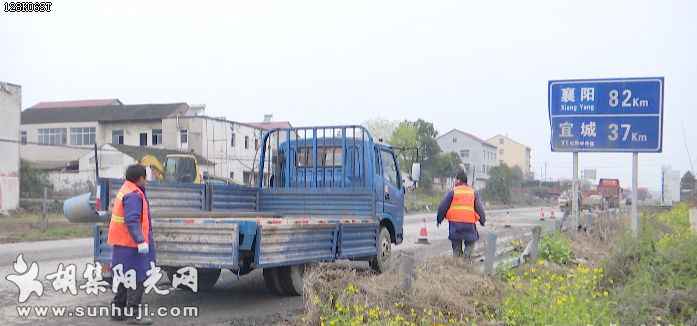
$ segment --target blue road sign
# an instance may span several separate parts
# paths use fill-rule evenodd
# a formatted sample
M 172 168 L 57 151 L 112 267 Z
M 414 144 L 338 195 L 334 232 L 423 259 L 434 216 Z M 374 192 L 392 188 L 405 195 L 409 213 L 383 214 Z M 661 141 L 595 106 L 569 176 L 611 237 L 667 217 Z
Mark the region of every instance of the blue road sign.
M 551 129 L 551 148 L 553 152 L 662 152 L 663 91 L 664 77 L 649 78 L 570 80 L 550 81 L 548 87 L 548 100 Z

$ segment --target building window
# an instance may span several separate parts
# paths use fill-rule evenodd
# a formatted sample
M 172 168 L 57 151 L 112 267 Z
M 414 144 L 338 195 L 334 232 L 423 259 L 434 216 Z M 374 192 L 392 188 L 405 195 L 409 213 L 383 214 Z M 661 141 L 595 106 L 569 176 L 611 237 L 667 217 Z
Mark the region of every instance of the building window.
M 188 144 L 188 131 L 187 129 L 183 129 L 179 131 L 180 137 L 180 143 L 183 144 Z
M 152 145 L 161 145 L 162 143 L 162 129 L 153 129 L 152 132 Z
M 235 147 L 236 134 L 234 132 L 231 134 L 231 138 L 230 145 L 231 147 Z
M 259 139 L 255 138 L 254 142 L 255 150 L 258 150 L 259 148 Z
M 502 145 L 504 144 L 504 139 L 502 138 L 499 139 L 499 144 Z
M 148 144 L 148 134 L 146 133 L 140 133 L 139 136 L 139 145 L 142 146 L 147 146 Z
M 39 144 L 50 145 L 65 145 L 67 142 L 67 128 L 42 128 L 38 130 L 38 140 Z
M 452 138 L 452 143 L 457 143 L 457 138 L 455 137 Z
M 20 131 L 20 141 L 22 145 L 28 144 L 27 143 L 27 131 Z
M 244 147 L 245 149 L 249 149 L 249 136 L 245 136 L 244 141 Z
M 112 143 L 115 144 L 124 144 L 124 131 L 122 130 L 113 130 L 112 133 Z
M 71 145 L 93 145 L 95 142 L 96 127 L 86 127 L 84 128 L 71 128 L 70 133 Z
M 499 149 L 499 155 L 504 155 L 504 149 Z
M 468 150 L 460 150 L 459 154 L 461 158 L 469 158 L 469 155 L 470 151 Z

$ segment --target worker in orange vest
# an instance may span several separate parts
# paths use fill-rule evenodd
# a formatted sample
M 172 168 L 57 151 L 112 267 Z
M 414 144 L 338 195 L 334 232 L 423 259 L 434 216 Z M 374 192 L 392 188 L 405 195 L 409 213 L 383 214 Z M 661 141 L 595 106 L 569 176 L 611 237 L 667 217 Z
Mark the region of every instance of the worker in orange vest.
M 147 277 L 146 273 L 150 268 L 150 263 L 155 261 L 155 250 L 152 233 L 149 205 L 145 192 L 146 178 L 146 170 L 144 166 L 137 164 L 128 167 L 125 174 L 126 179 L 115 197 L 109 226 L 107 243 L 113 246 L 112 255 L 112 268 L 121 264 L 124 275 L 130 271 L 135 271 L 135 289 L 127 288 L 123 282 L 119 283 L 116 294 L 112 302 L 113 306 L 119 309 L 113 309 L 112 319 L 118 321 L 128 318 L 130 323 L 148 325 L 153 322 L 147 316 L 139 316 L 141 302 L 144 291 L 144 282 Z
M 473 188 L 467 185 L 467 175 L 464 170 L 460 170 L 457 174 L 455 187 L 445 195 L 439 206 L 437 216 L 437 224 L 440 225 L 445 218 L 449 223 L 449 239 L 452 243 L 453 255 L 457 257 L 463 256 L 470 258 L 475 243 L 479 238 L 476 225 L 478 223 L 484 226 L 486 218 L 484 209 L 478 195 Z M 463 250 L 463 241 L 464 243 L 464 253 Z

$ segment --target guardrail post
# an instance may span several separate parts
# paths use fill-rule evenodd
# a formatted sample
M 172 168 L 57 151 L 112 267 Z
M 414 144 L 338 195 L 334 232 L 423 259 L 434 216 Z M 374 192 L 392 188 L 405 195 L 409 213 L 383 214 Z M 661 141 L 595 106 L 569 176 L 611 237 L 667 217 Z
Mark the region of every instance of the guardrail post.
M 400 285 L 402 290 L 407 291 L 411 289 L 414 281 L 416 277 L 416 264 L 414 256 L 411 254 L 406 254 L 402 256 L 400 268 L 401 280 Z
M 691 208 L 689 212 L 691 227 L 692 225 L 692 230 L 697 233 L 697 208 Z
M 484 263 L 484 273 L 488 275 L 493 274 L 494 270 L 494 264 L 496 257 L 496 247 L 497 235 L 494 233 L 487 233 L 486 236 L 485 260 Z
M 531 260 L 536 260 L 538 256 L 539 242 L 540 244 L 541 234 L 541 226 L 535 226 L 532 230 L 532 237 L 530 249 L 529 254 Z

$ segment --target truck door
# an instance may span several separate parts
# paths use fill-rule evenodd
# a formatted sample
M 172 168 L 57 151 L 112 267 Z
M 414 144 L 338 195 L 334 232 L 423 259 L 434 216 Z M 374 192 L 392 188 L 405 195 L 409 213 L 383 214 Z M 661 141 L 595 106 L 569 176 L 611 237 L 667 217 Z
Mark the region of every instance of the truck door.
M 394 154 L 390 151 L 385 149 L 381 149 L 380 156 L 382 165 L 384 185 L 383 188 L 384 201 L 383 210 L 384 214 L 390 216 L 392 219 L 396 229 L 401 230 L 402 223 L 404 215 L 404 194 L 402 188 L 403 187 Z

